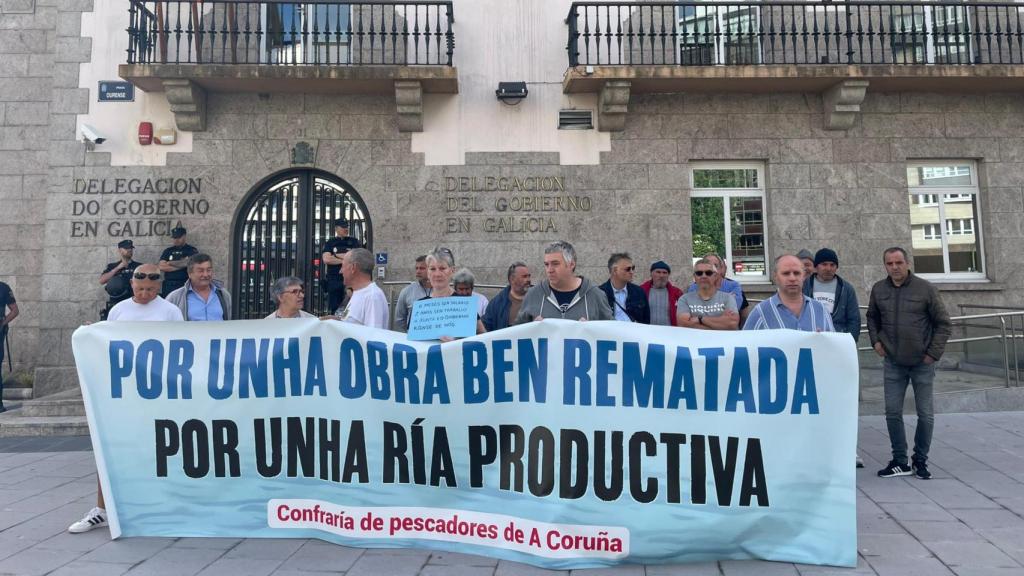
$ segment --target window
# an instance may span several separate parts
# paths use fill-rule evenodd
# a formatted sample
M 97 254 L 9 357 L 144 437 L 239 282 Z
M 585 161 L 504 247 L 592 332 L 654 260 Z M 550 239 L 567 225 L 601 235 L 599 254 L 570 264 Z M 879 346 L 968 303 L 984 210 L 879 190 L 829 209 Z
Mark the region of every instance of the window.
M 346 4 L 333 4 L 287 3 L 268 3 L 266 7 L 266 29 L 265 48 L 271 50 L 271 61 L 279 63 L 348 63 L 349 55 L 347 50 L 351 32 L 350 6 Z
M 685 65 L 748 64 L 756 64 L 760 62 L 759 10 L 755 7 L 737 6 L 701 6 L 689 5 L 678 7 L 678 17 L 680 64 Z
M 731 268 L 729 276 L 741 281 L 767 281 L 767 256 L 764 243 L 765 233 L 763 165 L 751 163 L 738 164 L 698 164 L 692 169 L 691 220 L 694 258 L 699 258 L 708 253 L 713 252 L 723 256 Z
M 907 172 L 914 268 L 914 272 L 933 279 L 958 280 L 973 280 L 984 279 L 982 244 L 979 230 L 976 224 L 979 213 L 979 199 L 976 167 L 973 162 L 928 162 L 909 164 Z
M 946 219 L 946 227 L 947 235 L 974 235 L 974 226 L 973 219 Z
M 925 6 L 905 6 L 893 5 L 891 9 L 890 27 L 893 62 L 897 64 L 928 64 L 941 63 L 968 64 L 972 63 L 970 44 L 970 15 L 968 6 L 957 5 L 929 7 Z

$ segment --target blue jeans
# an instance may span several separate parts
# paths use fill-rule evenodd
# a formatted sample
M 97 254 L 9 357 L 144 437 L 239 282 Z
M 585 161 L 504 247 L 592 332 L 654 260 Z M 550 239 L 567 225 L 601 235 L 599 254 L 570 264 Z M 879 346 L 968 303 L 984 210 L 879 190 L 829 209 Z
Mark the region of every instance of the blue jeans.
M 912 460 L 921 464 L 926 463 L 934 429 L 933 384 L 935 373 L 935 364 L 920 363 L 912 366 L 899 365 L 886 358 L 884 365 L 884 389 L 886 421 L 892 449 L 892 460 L 902 464 L 907 464 L 907 443 L 903 417 L 903 409 L 908 382 L 913 387 L 918 420 L 914 441 L 914 450 Z

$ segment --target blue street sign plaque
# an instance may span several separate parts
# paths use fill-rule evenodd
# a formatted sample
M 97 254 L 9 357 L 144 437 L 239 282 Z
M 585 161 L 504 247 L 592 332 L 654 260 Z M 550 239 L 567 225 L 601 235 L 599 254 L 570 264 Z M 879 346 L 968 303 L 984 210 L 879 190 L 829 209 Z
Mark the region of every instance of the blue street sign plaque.
M 134 101 L 134 85 L 129 82 L 123 81 L 99 81 L 98 101 L 103 102 L 130 102 Z

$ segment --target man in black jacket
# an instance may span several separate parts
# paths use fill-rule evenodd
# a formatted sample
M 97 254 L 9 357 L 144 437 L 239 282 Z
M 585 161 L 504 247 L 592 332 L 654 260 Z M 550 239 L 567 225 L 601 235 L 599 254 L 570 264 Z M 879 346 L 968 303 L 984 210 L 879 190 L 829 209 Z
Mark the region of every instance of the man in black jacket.
M 488 332 L 506 328 L 514 323 L 525 297 L 531 286 L 532 275 L 530 269 L 524 262 L 516 261 L 509 266 L 507 274 L 508 285 L 503 289 L 488 303 L 484 314 L 481 320 Z
M 650 324 L 650 311 L 647 297 L 642 288 L 632 283 L 635 267 L 628 253 L 616 253 L 611 255 L 608 262 L 609 280 L 600 286 L 607 296 L 609 304 L 614 312 L 614 319 L 622 321 Z
M 922 479 L 931 478 L 926 464 L 934 427 L 933 384 L 936 363 L 941 357 L 951 333 L 951 323 L 938 291 L 932 284 L 914 275 L 909 269 L 906 251 L 898 246 L 885 250 L 883 258 L 888 277 L 876 283 L 871 290 L 869 307 L 866 316 L 870 339 L 876 353 L 884 359 L 884 390 L 886 419 L 892 450 L 892 459 L 886 467 L 878 471 L 879 477 L 893 477 L 913 474 Z M 911 466 L 907 466 L 907 444 L 902 412 L 908 382 L 913 386 L 918 419 Z
M 844 332 L 850 334 L 856 343 L 860 335 L 861 325 L 858 300 L 854 287 L 838 275 L 838 257 L 835 251 L 828 248 L 821 248 L 814 256 L 815 271 L 804 281 L 803 294 L 822 303 L 831 315 L 836 332 Z

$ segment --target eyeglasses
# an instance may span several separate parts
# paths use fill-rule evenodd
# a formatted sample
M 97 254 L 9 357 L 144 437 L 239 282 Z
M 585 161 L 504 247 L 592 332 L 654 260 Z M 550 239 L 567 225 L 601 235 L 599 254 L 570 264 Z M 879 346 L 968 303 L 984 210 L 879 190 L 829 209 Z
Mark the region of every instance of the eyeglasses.
M 147 279 L 153 281 L 160 280 L 162 274 L 158 273 L 148 273 L 137 272 L 133 274 L 133 278 L 139 280 L 143 280 Z
M 293 294 L 304 293 L 304 288 L 300 287 L 299 287 L 291 289 L 287 290 L 286 290 L 282 293 Z
M 714 271 L 702 270 L 698 270 L 693 273 L 695 277 L 706 276 L 711 277 L 709 276 L 713 276 L 716 272 Z

